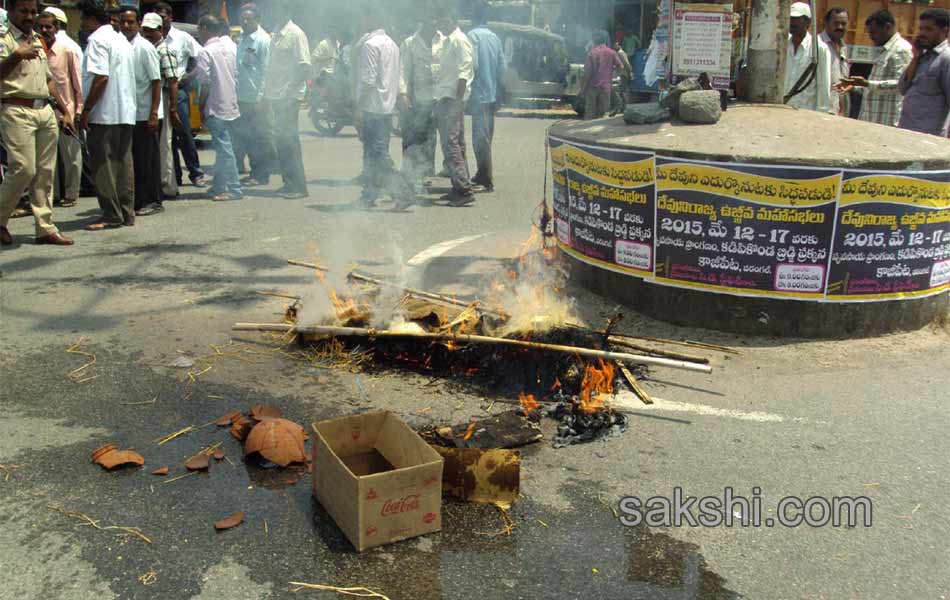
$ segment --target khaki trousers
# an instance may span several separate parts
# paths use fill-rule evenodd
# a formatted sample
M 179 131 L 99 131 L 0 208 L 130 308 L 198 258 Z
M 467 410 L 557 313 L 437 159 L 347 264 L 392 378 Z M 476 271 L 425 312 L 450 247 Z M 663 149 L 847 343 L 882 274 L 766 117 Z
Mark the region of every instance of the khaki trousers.
M 87 138 L 91 163 L 98 199 L 102 213 L 100 221 L 114 225 L 134 225 L 134 177 L 132 147 L 134 125 L 113 125 L 91 124 Z
M 58 133 L 58 124 L 52 108 L 48 106 L 41 109 L 37 109 L 5 104 L 0 111 L 0 128 L 7 151 L 8 167 L 0 189 L 0 226 L 5 227 L 24 192 L 28 190 L 35 221 L 35 232 L 38 237 L 48 235 L 58 231 L 52 220 L 51 202 L 54 179 Z
M 179 193 L 175 171 L 174 162 L 174 156 L 172 148 L 172 141 L 174 130 L 171 124 L 170 113 L 170 109 L 173 105 L 169 98 L 167 91 L 163 91 L 164 119 L 164 126 L 162 130 L 159 144 L 160 154 L 161 191 L 165 196 L 176 197 Z
M 74 201 L 78 200 L 82 175 L 82 167 L 83 163 L 82 146 L 79 140 L 76 136 L 81 134 L 67 135 L 60 130 L 58 147 L 59 157 L 56 168 L 62 168 L 62 174 L 57 173 L 54 200 L 63 200 Z

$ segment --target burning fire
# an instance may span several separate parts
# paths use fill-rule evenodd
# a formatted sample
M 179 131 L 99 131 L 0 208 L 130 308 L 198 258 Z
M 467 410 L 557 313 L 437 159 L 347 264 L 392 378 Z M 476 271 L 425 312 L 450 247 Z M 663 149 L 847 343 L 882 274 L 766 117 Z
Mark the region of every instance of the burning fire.
M 526 415 L 534 410 L 538 410 L 540 406 L 534 395 L 522 392 L 518 394 L 521 407 Z
M 586 413 L 593 413 L 604 408 L 603 396 L 612 394 L 614 390 L 613 384 L 615 369 L 613 364 L 598 360 L 599 366 L 587 365 L 581 387 L 579 409 Z

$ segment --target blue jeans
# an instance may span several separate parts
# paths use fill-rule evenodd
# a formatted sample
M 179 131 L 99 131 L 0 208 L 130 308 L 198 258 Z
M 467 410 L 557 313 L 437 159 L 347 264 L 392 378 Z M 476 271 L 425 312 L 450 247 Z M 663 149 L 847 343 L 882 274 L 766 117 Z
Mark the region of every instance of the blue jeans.
M 178 182 L 181 183 L 182 177 L 182 170 L 178 152 L 180 151 L 192 181 L 203 175 L 200 165 L 198 153 L 192 133 L 190 119 L 190 99 L 188 89 L 180 89 L 177 100 L 179 114 L 183 125 L 174 131 L 173 138 L 173 152 L 176 175 Z
M 232 142 L 232 121 L 225 121 L 216 117 L 211 116 L 206 119 L 206 124 L 212 136 L 212 146 L 215 152 L 215 159 L 214 174 L 211 191 L 213 194 L 230 193 L 243 197 Z

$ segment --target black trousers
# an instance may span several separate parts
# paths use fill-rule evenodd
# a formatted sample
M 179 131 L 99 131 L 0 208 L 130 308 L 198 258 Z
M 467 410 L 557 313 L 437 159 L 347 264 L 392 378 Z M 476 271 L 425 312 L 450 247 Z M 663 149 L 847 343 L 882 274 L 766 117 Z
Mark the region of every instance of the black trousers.
M 132 149 L 135 190 L 135 210 L 140 210 L 147 207 L 158 206 L 162 204 L 160 141 L 163 122 L 160 119 L 158 131 L 154 132 L 149 131 L 147 121 L 137 121 L 133 131 Z
M 308 192 L 302 157 L 302 153 L 299 135 L 299 123 L 300 103 L 295 99 L 273 101 L 275 138 L 276 151 L 279 171 L 282 176 L 284 185 L 290 192 L 304 193 Z

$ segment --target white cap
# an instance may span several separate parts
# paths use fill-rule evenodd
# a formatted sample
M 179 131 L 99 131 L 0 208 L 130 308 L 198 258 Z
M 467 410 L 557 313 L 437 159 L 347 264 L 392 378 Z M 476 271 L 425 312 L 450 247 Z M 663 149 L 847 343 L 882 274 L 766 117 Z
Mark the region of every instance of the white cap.
M 156 13 L 148 13 L 143 16 L 142 26 L 143 28 L 152 29 L 161 29 L 163 26 L 163 20 L 161 16 Z
M 43 12 L 53 15 L 57 20 L 63 24 L 68 24 L 68 19 L 64 11 L 57 7 L 51 7 L 53 6 L 45 8 Z
M 810 20 L 812 17 L 811 9 L 809 4 L 805 2 L 796 2 L 791 5 L 790 10 L 790 17 L 794 18 L 799 17 L 805 17 Z

